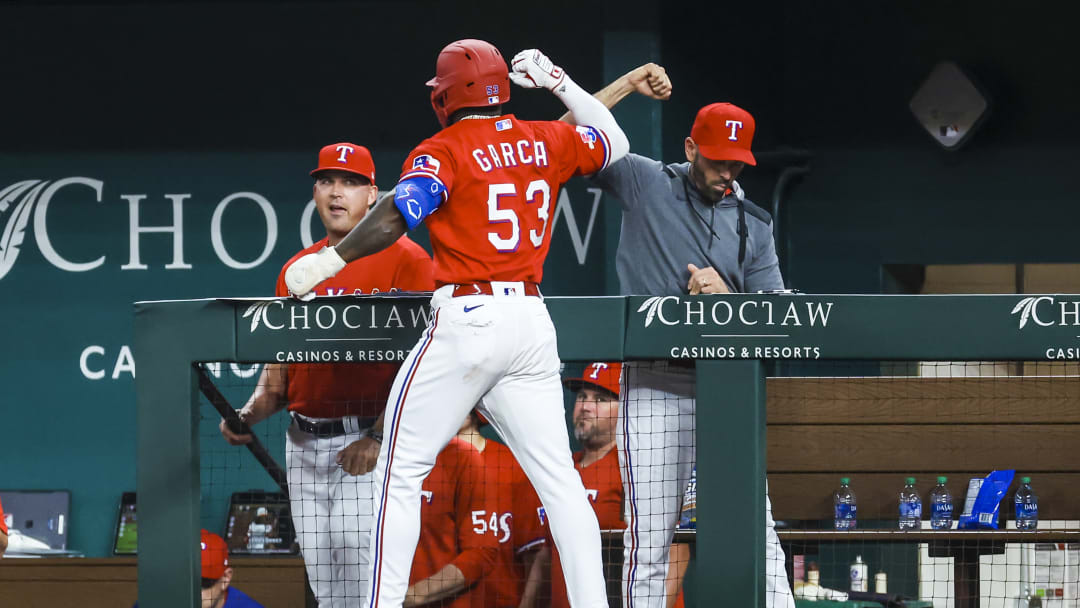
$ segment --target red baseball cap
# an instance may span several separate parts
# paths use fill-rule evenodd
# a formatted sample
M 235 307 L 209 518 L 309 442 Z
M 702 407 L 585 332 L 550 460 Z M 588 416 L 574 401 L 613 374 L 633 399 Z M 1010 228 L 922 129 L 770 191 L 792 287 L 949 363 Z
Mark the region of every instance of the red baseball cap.
M 691 137 L 705 158 L 712 160 L 732 160 L 741 161 L 749 165 L 756 165 L 756 161 L 751 151 L 751 145 L 755 130 L 755 119 L 746 111 L 730 103 L 714 103 L 704 107 L 698 112 L 691 131 Z
M 223 577 L 228 566 L 228 550 L 225 542 L 220 536 L 201 529 L 201 564 L 202 578 L 217 580 Z
M 581 377 L 564 379 L 564 384 L 569 390 L 576 391 L 586 386 L 602 388 L 618 396 L 620 395 L 620 380 L 622 368 L 622 363 L 616 362 L 594 362 L 585 367 Z
M 318 167 L 309 173 L 313 176 L 320 171 L 329 170 L 339 170 L 358 174 L 368 178 L 373 184 L 375 180 L 375 166 L 370 152 L 366 147 L 346 142 L 326 145 L 319 152 Z

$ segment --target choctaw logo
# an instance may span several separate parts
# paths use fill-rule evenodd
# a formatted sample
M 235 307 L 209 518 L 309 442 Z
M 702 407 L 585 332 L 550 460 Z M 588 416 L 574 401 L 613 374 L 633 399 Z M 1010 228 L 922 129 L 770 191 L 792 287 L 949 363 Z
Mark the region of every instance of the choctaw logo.
M 11 185 L 0 192 L 0 219 L 7 213 L 7 219 L 0 237 L 0 278 L 4 277 L 14 265 L 25 237 L 25 232 L 34 206 L 47 183 L 39 180 L 27 180 Z
M 821 327 L 827 327 L 833 303 L 801 300 L 755 300 L 729 301 L 725 299 L 697 299 L 683 300 L 678 296 L 655 296 L 646 299 L 637 309 L 637 313 L 645 313 L 643 327 L 649 327 L 655 321 L 667 326 L 685 325 L 744 326 Z
M 1055 302 L 1054 296 L 1030 296 L 1022 299 L 1015 305 L 1010 314 L 1019 316 L 1019 322 L 1018 329 L 1023 329 L 1030 321 L 1035 325 L 1043 327 L 1058 326 L 1080 326 L 1080 301 L 1067 301 Z

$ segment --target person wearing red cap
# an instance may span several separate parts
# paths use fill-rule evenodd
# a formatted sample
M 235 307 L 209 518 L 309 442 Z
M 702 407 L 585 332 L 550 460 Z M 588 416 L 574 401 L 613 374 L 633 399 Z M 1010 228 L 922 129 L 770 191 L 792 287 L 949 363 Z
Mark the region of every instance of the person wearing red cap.
M 784 284 L 778 264 L 770 214 L 749 200 L 736 180 L 743 168 L 757 164 L 751 148 L 757 125 L 751 113 L 731 103 L 712 103 L 700 109 L 684 142 L 685 163 L 668 164 L 631 153 L 589 179 L 619 200 L 623 211 L 615 264 L 622 295 L 670 296 L 783 290 Z M 624 536 L 624 605 L 628 607 L 657 606 L 664 592 L 669 556 L 668 549 L 679 517 L 682 498 L 695 463 L 695 406 L 696 376 L 691 362 L 633 362 L 624 367 L 624 405 L 618 430 L 619 451 L 628 499 L 630 525 Z M 784 559 L 766 493 L 766 605 L 771 608 L 795 608 L 784 565 Z M 626 75 L 595 95 L 609 108 L 638 87 L 631 87 Z M 665 471 L 659 480 L 654 471 Z
M 200 533 L 201 557 L 201 608 L 264 608 L 261 604 L 240 590 L 230 586 L 234 571 L 229 565 L 227 543 L 219 536 L 204 529 Z M 137 601 L 134 608 L 138 608 Z
M 616 429 L 620 404 L 622 364 L 617 362 L 595 362 L 585 366 L 580 377 L 566 378 L 563 382 L 567 389 L 575 393 L 572 421 L 574 435 L 583 449 L 572 455 L 601 528 L 608 530 L 621 530 L 626 528 L 623 509 L 625 497 L 616 447 Z M 551 608 L 569 608 L 565 582 L 562 576 L 558 551 L 553 551 L 551 574 Z M 674 582 L 668 605 L 682 605 L 681 576 Z M 609 592 L 618 596 L 617 587 Z M 686 568 L 677 568 L 682 573 Z
M 293 419 L 286 436 L 286 454 L 292 518 L 314 596 L 324 606 L 359 606 L 366 594 L 369 531 L 373 520 L 373 477 L 370 473 L 378 454 L 381 437 L 381 413 L 400 363 L 383 362 L 356 364 L 266 364 L 253 394 L 238 414 L 250 427 L 287 407 Z M 314 179 L 313 202 L 328 235 L 287 261 L 278 278 L 276 296 L 288 296 L 284 274 L 300 257 L 337 245 L 374 206 L 378 195 L 373 159 L 367 148 L 346 142 L 327 145 L 319 151 L 317 167 L 309 173 Z M 434 289 L 432 261 L 424 250 L 404 235 L 385 250 L 348 265 L 332 279 L 320 283 L 314 291 L 327 296 L 405 291 L 430 291 Z M 235 434 L 222 420 L 220 431 L 230 444 L 239 445 L 250 441 L 250 435 Z
M 377 252 L 423 222 L 429 230 L 436 266 L 432 321 L 398 373 L 387 409 L 386 437 L 376 466 L 377 512 L 372 541 L 370 608 L 398 608 L 406 595 L 409 568 L 419 531 L 420 490 L 440 449 L 454 436 L 468 412 L 477 406 L 511 448 L 547 509 L 555 541 L 562 550 L 570 597 L 577 608 L 607 607 L 599 529 L 572 463 L 563 411 L 555 330 L 539 288 L 553 232 L 551 225 L 561 186 L 573 176 L 598 172 L 627 153 L 629 142 L 609 111 L 539 50 L 529 49 L 514 56 L 511 71 L 497 48 L 481 40 L 459 40 L 445 47 L 436 61 L 435 77 L 430 80 L 432 108 L 443 129 L 417 146 L 408 156 L 389 206 L 381 203 L 336 246 L 299 259 L 284 276 L 290 292 L 302 299 L 351 261 Z M 520 87 L 548 89 L 563 102 L 578 124 L 576 128 L 560 121 L 526 121 L 502 112 L 502 104 L 509 100 L 511 80 Z

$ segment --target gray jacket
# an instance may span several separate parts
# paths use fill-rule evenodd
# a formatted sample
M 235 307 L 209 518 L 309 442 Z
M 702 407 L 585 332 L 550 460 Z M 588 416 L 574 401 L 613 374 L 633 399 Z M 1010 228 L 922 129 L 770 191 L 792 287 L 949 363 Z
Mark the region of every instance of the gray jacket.
M 737 183 L 733 183 L 733 191 L 715 205 L 705 201 L 689 181 L 687 163 L 665 165 L 660 162 L 634 154 L 630 154 L 589 179 L 606 192 L 618 198 L 623 209 L 620 239 L 616 257 L 616 267 L 622 295 L 679 295 L 687 293 L 686 287 L 690 274 L 686 264 L 692 263 L 701 268 L 712 266 L 734 292 L 750 292 L 785 288 L 778 266 L 770 214 L 745 198 Z M 745 223 L 744 240 L 739 236 L 740 215 Z M 740 262 L 740 240 L 744 246 Z

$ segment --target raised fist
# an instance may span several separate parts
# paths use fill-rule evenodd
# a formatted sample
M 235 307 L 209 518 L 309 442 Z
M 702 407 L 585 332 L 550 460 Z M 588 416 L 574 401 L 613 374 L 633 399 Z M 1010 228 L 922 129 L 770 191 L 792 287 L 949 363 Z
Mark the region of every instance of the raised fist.
M 337 253 L 334 247 L 326 247 L 317 253 L 307 254 L 289 266 L 285 274 L 285 282 L 290 293 L 303 301 L 309 301 L 315 297 L 314 288 L 327 279 L 335 275 L 346 266 L 346 262 Z
M 563 83 L 566 77 L 565 72 L 560 67 L 555 65 L 547 56 L 537 49 L 526 49 L 516 54 L 511 61 L 511 69 L 509 76 L 514 83 L 524 88 L 542 88 L 553 90 Z

